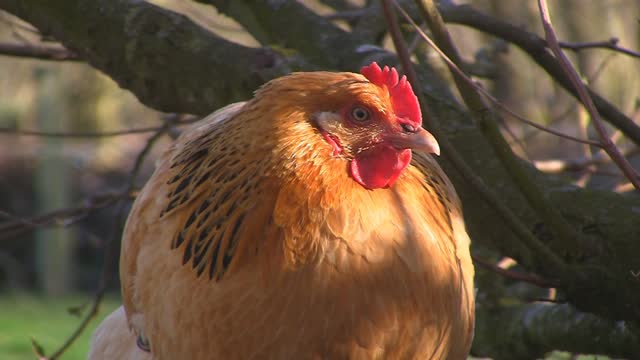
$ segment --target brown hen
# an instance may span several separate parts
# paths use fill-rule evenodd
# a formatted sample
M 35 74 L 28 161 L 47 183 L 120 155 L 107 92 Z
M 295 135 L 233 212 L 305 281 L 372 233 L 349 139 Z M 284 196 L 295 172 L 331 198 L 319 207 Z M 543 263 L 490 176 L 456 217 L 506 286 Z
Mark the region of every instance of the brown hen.
M 399 79 L 395 69 L 380 69 L 376 63 L 362 69 L 362 74 L 321 72 L 297 73 L 268 82 L 249 102 L 230 105 L 216 112 L 188 130 L 158 160 L 157 169 L 137 198 L 128 220 L 123 239 L 120 268 L 124 306 L 109 317 L 95 333 L 90 359 L 465 359 L 473 337 L 474 311 L 473 268 L 459 201 L 450 182 L 429 153 L 439 153 L 437 141 L 422 128 L 418 102 L 405 78 Z

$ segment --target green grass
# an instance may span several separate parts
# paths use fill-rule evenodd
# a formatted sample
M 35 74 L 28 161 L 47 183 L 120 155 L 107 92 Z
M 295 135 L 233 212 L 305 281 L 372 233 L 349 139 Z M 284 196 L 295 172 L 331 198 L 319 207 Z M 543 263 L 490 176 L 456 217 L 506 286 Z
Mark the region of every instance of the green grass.
M 34 338 L 44 349 L 45 355 L 49 355 L 54 351 L 66 340 L 79 324 L 80 318 L 69 313 L 67 309 L 71 307 L 76 307 L 92 299 L 88 296 L 69 296 L 60 298 L 42 297 L 31 295 L 1 295 L 0 300 L 0 358 L 4 360 L 27 360 L 36 358 L 30 339 Z M 120 300 L 114 297 L 104 300 L 99 310 L 99 314 L 89 325 L 85 331 L 65 353 L 61 359 L 66 360 L 76 360 L 85 359 L 91 335 L 101 320 L 120 304 Z
M 67 308 L 76 307 L 90 300 L 89 296 L 71 296 L 60 298 L 39 297 L 32 295 L 0 295 L 0 360 L 21 360 L 36 359 L 30 340 L 32 336 L 45 350 L 45 355 L 49 355 L 59 347 L 77 327 L 80 321 L 79 317 L 69 314 Z M 76 360 L 85 359 L 91 335 L 99 323 L 120 304 L 120 299 L 113 297 L 108 297 L 103 301 L 98 315 L 89 325 L 85 331 L 65 353 L 61 360 Z M 546 360 L 571 360 L 571 354 L 560 352 L 555 352 L 546 356 Z M 578 360 L 604 360 L 609 358 L 601 356 L 588 356 L 580 355 Z

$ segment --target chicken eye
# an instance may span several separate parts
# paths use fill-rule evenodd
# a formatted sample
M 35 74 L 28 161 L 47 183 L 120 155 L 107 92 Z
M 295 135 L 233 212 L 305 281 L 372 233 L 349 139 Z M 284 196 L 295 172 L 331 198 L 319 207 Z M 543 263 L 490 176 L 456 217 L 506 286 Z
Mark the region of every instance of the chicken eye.
M 416 133 L 417 131 L 416 127 L 413 126 L 413 125 L 405 123 L 402 123 L 401 126 L 404 132 L 411 133 Z
M 351 114 L 353 119 L 359 122 L 363 122 L 369 119 L 370 115 L 369 111 L 367 109 L 360 107 L 355 107 L 354 109 L 353 107 Z

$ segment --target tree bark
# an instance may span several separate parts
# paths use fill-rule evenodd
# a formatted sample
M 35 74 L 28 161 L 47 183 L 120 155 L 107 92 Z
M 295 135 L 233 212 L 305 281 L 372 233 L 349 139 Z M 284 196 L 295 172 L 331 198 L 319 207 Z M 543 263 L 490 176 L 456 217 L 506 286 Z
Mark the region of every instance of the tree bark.
M 44 34 L 53 36 L 91 65 L 113 78 L 120 86 L 133 92 L 144 104 L 162 111 L 201 114 L 206 114 L 231 102 L 245 99 L 264 82 L 292 71 L 305 68 L 294 58 L 288 58 L 269 48 L 249 48 L 228 41 L 208 31 L 184 16 L 143 1 L 129 0 L 112 0 L 108 1 L 76 0 L 55 1 L 43 0 L 28 1 L 16 0 L 0 0 L 1 8 L 33 24 Z

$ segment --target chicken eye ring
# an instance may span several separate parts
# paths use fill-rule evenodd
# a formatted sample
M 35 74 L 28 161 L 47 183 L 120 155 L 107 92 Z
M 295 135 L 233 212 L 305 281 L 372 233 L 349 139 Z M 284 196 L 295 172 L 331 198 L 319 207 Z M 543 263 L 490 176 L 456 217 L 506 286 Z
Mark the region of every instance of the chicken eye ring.
M 353 108 L 351 112 L 351 116 L 355 121 L 360 122 L 364 122 L 370 119 L 370 112 L 365 108 L 358 106 L 357 106 Z

